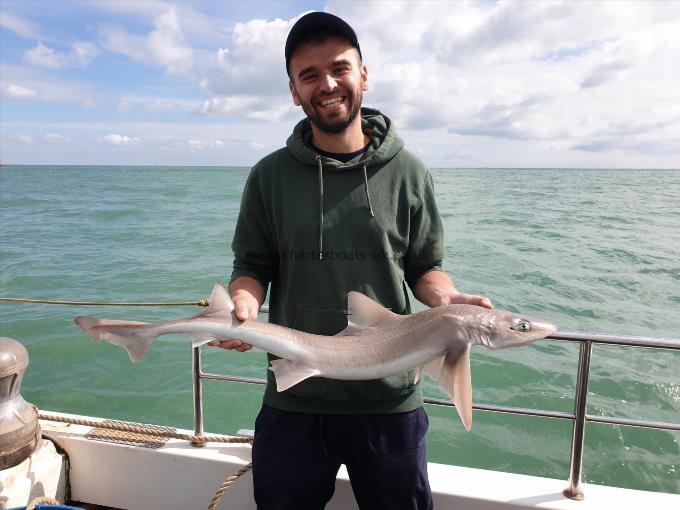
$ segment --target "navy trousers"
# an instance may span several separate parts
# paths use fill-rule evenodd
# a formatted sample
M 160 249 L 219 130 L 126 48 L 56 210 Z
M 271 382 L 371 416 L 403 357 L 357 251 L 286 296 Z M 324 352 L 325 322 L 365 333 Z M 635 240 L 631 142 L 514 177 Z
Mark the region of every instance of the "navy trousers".
M 255 436 L 252 450 L 254 493 L 258 510 L 322 510 L 334 493 L 336 475 L 341 464 L 346 465 L 357 502 L 361 510 L 432 510 L 433 504 L 427 474 L 425 436 L 428 426 L 428 419 L 423 407 L 410 412 L 391 414 L 346 415 L 294 413 L 263 405 L 255 423 Z

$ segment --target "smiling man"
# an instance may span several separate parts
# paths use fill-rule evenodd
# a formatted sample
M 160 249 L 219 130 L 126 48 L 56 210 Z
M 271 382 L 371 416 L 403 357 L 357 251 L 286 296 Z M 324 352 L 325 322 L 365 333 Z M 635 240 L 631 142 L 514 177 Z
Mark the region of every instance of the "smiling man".
M 405 285 L 409 285 L 417 299 L 431 307 L 459 303 L 492 307 L 487 298 L 460 293 L 441 269 L 443 250 L 442 227 L 435 202 L 431 175 L 420 161 L 406 150 L 388 118 L 377 110 L 362 108 L 363 93 L 368 90 L 368 73 L 355 32 L 347 23 L 332 14 L 316 12 L 301 17 L 290 31 L 284 51 L 293 104 L 301 106 L 307 117 L 297 124 L 285 147 L 266 157 L 253 168 L 246 184 L 232 247 L 235 255 L 230 291 L 239 319 L 255 318 L 271 284 L 269 321 L 315 334 L 335 335 L 347 326 L 347 292 L 354 290 L 364 293 L 395 312 L 407 315 L 411 310 Z M 259 509 L 322 510 L 333 495 L 338 468 L 345 463 L 360 509 L 432 509 L 425 450 L 427 423 L 420 386 L 413 371 L 388 378 L 363 381 L 343 381 L 312 377 L 279 394 L 273 374 L 268 370 L 268 383 L 255 427 L 253 474 L 255 497 Z M 233 339 L 211 344 L 243 351 L 251 347 Z
M 289 58 L 288 71 L 292 73 L 289 85 L 295 106 L 301 106 L 311 123 L 313 132 L 313 139 L 319 144 L 324 143 L 335 149 L 343 134 L 345 140 L 355 138 L 364 146 L 368 137 L 361 132 L 359 114 L 364 93 L 368 88 L 367 68 L 362 63 L 358 49 L 342 37 L 317 34 L 305 44 L 299 44 Z

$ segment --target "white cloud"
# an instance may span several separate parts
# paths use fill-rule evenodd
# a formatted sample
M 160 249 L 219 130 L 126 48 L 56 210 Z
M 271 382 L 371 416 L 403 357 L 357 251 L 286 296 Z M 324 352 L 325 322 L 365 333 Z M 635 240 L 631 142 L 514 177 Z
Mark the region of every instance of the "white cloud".
M 154 20 L 155 29 L 150 32 L 146 37 L 135 36 L 120 28 L 111 27 L 101 30 L 105 46 L 108 50 L 125 55 L 140 63 L 161 66 L 171 75 L 178 75 L 188 73 L 194 66 L 194 57 L 192 48 L 184 42 L 184 37 L 176 10 L 172 8 Z
M 41 41 L 33 48 L 24 52 L 24 61 L 29 64 L 52 69 L 58 69 L 66 67 L 85 67 L 96 57 L 99 51 L 94 44 L 82 41 L 74 44 L 72 51 L 68 54 L 61 53 L 52 48 L 45 46 Z
M 117 0 L 115 1 L 107 1 L 89 2 L 87 6 L 102 11 L 112 16 L 126 15 L 138 22 L 152 22 L 172 9 L 177 13 L 177 17 L 182 20 L 182 33 L 193 41 L 197 41 L 212 46 L 217 41 L 227 38 L 227 33 L 225 17 L 231 14 L 237 4 L 229 4 L 227 9 L 220 7 L 218 2 L 214 2 L 220 15 L 216 16 L 208 12 L 204 12 L 199 9 L 209 7 L 205 4 L 195 9 L 190 2 L 172 2 L 156 0 Z
M 89 42 L 83 41 L 73 43 L 73 48 L 71 53 L 69 56 L 69 60 L 79 67 L 85 67 L 98 55 L 99 51 L 95 45 Z
M 23 66 L 12 65 L 1 63 L 0 68 L 0 79 L 10 85 L 2 86 L 2 94 L 9 97 L 20 98 L 34 98 L 38 100 L 51 101 L 61 103 L 75 103 L 84 106 L 95 101 L 109 100 L 104 92 L 99 92 L 92 84 L 69 79 L 64 79 L 49 75 L 45 71 Z
M 16 137 L 16 141 L 22 144 L 32 144 L 34 143 L 34 139 L 29 135 L 23 134 L 18 134 Z
M 13 98 L 27 98 L 36 97 L 39 93 L 35 90 L 30 88 L 12 84 L 3 88 L 2 91 L 3 95 Z
M 195 149 L 200 150 L 210 148 L 223 148 L 225 144 L 220 139 L 210 141 L 206 141 L 195 139 L 191 139 L 186 142 L 191 149 Z
M 125 135 L 117 134 L 110 134 L 104 137 L 100 137 L 96 140 L 100 143 L 115 146 L 130 146 L 137 145 L 141 140 L 137 137 L 129 137 Z
M 28 50 L 24 53 L 24 61 L 30 64 L 48 68 L 60 68 L 66 66 L 66 59 L 64 55 L 58 53 L 53 49 L 46 47 L 40 41 L 35 48 Z
M 580 2 L 465 2 L 367 3 L 331 2 L 328 9 L 349 21 L 358 33 L 369 74 L 369 89 L 364 103 L 378 107 L 391 117 L 399 129 L 419 130 L 442 129 L 470 141 L 475 138 L 517 140 L 528 146 L 547 144 L 564 150 L 650 152 L 652 147 L 680 154 L 680 117 L 663 118 L 657 110 L 671 110 L 680 104 L 680 67 L 674 64 L 680 44 L 680 3 Z M 655 111 L 652 121 L 644 114 Z
M 117 107 L 117 111 L 121 113 L 126 113 L 131 111 L 132 109 L 132 102 L 127 99 L 123 98 L 118 101 Z
M 156 29 L 149 34 L 148 41 L 149 49 L 159 63 L 165 67 L 170 74 L 179 74 L 189 71 L 193 65 L 193 57 L 191 48 L 186 46 L 182 46 L 183 36 L 175 9 L 172 9 L 167 12 L 158 18 L 155 22 Z
M 153 99 L 145 102 L 145 110 L 158 113 L 165 113 L 175 111 L 178 107 L 178 103 L 174 101 L 167 100 L 161 99 Z
M 218 96 L 204 102 L 197 112 L 201 115 L 208 116 L 218 115 L 223 116 L 230 115 L 248 119 L 252 119 L 273 122 L 280 121 L 284 119 L 291 119 L 296 117 L 297 111 L 289 97 L 266 97 L 246 95 L 236 95 L 232 96 Z
M 264 149 L 264 145 L 256 142 L 243 139 L 207 138 L 190 138 L 186 139 L 177 139 L 165 141 L 164 151 L 177 152 L 184 152 L 188 150 L 191 152 L 200 151 L 204 153 L 208 153 L 217 151 L 233 153 L 238 152 L 248 154 L 252 154 L 260 152 Z
M 209 77 L 204 83 L 210 92 L 221 95 L 280 95 L 288 90 L 283 50 L 288 32 L 297 18 L 289 20 L 276 19 L 271 21 L 256 19 L 243 23 L 237 23 L 232 34 L 232 48 L 220 48 L 215 55 L 215 60 L 222 72 L 218 75 Z
M 60 134 L 53 133 L 49 133 L 45 135 L 45 140 L 50 143 L 64 143 L 72 141 L 67 137 L 64 136 Z
M 138 112 L 143 111 L 162 114 L 176 112 L 194 112 L 197 107 L 198 101 L 193 101 L 182 99 L 139 96 L 124 96 L 119 98 L 116 104 L 116 111 L 120 113 Z
M 254 96 L 218 96 L 204 102 L 198 112 L 202 115 L 219 114 L 223 115 L 236 114 L 242 115 L 247 114 L 248 109 L 260 101 L 258 97 Z
M 25 38 L 32 39 L 41 38 L 38 27 L 33 22 L 4 10 L 0 11 L 0 27 L 5 28 Z

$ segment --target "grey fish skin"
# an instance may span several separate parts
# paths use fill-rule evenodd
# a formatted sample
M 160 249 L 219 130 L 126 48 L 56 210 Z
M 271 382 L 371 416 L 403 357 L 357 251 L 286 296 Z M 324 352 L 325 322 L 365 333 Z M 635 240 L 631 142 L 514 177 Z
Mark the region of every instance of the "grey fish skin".
M 158 336 L 165 334 L 187 334 L 195 346 L 215 340 L 238 339 L 282 358 L 272 362 L 270 368 L 275 374 L 278 391 L 283 391 L 310 377 L 317 376 L 345 380 L 365 380 L 382 378 L 419 367 L 417 378 L 424 372 L 437 380 L 453 399 L 465 427 L 469 430 L 472 422 L 472 407 L 469 350 L 472 344 L 494 349 L 525 345 L 548 336 L 558 330 L 553 324 L 510 313 L 469 305 L 448 305 L 405 316 L 395 314 L 362 294 L 355 292 L 348 293 L 348 327 L 334 336 L 315 335 L 256 320 L 238 321 L 233 312 L 234 306 L 223 286 L 218 283 L 214 288 L 208 309 L 190 318 L 153 324 L 129 321 L 76 317 L 73 321 L 95 341 L 105 340 L 125 348 L 133 362 L 138 361 Z

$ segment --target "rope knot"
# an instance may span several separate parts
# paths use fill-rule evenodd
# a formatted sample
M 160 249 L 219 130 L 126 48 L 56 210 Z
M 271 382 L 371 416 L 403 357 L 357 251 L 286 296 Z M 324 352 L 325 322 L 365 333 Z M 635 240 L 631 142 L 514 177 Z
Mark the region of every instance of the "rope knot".
M 191 436 L 190 441 L 192 445 L 198 447 L 202 447 L 206 445 L 208 441 L 204 436 L 200 435 L 201 436 Z

